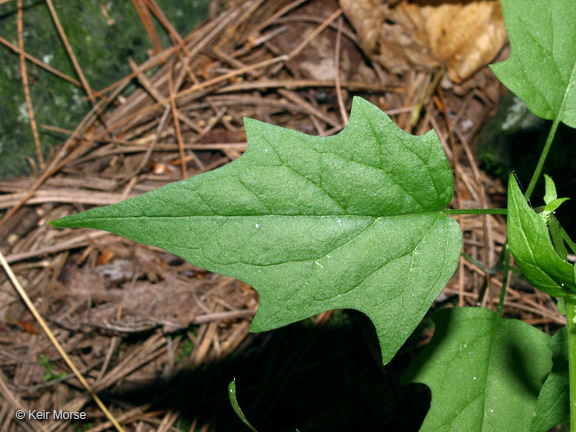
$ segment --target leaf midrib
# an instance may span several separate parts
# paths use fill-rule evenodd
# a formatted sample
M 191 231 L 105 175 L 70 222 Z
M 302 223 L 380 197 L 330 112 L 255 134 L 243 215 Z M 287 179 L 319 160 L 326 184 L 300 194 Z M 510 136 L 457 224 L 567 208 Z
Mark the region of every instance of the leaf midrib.
M 99 221 L 112 219 L 117 220 L 146 219 L 182 219 L 205 218 L 257 218 L 270 217 L 295 218 L 299 217 L 306 218 L 332 218 L 339 217 L 365 219 L 391 218 L 411 216 L 426 216 L 431 215 L 444 216 L 449 217 L 441 210 L 433 211 L 413 213 L 406 213 L 390 215 L 365 215 L 343 214 L 336 213 L 332 214 L 313 215 L 301 214 L 276 214 L 244 215 L 233 214 L 225 215 L 220 214 L 214 215 L 188 215 L 184 216 L 164 215 L 149 215 L 127 216 L 107 216 L 86 218 L 76 221 L 80 223 L 90 223 L 90 221 Z M 64 227 L 68 225 L 60 225 Z

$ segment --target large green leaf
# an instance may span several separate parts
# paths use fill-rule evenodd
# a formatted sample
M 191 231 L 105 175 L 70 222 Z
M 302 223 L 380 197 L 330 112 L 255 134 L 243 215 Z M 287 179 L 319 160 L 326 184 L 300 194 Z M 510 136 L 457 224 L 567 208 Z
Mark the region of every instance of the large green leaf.
M 508 60 L 492 66 L 494 73 L 507 87 L 522 99 L 533 113 L 545 119 L 557 119 L 572 127 L 576 127 L 576 51 L 574 47 L 576 39 L 576 0 L 501 0 L 505 22 L 511 45 L 511 55 Z
M 544 432 L 557 425 L 570 423 L 569 390 L 568 351 L 567 331 L 564 327 L 553 336 L 550 341 L 549 346 L 553 354 L 553 369 L 543 385 L 539 395 L 536 407 L 536 415 L 532 424 L 531 432 Z
M 545 220 L 530 207 L 519 187 L 514 176 L 510 176 L 508 190 L 508 233 L 510 249 L 513 256 L 529 282 L 535 287 L 553 296 L 558 297 L 564 296 L 570 293 L 576 293 L 575 267 L 560 257 L 553 246 Z
M 461 248 L 461 232 L 457 223 L 440 212 L 453 196 L 453 176 L 435 132 L 415 137 L 400 130 L 381 110 L 361 99 L 355 97 L 349 125 L 334 137 L 313 137 L 249 119 L 245 121 L 249 145 L 243 157 L 224 167 L 111 206 L 92 210 L 52 222 L 59 227 L 91 227 L 110 231 L 138 241 L 160 247 L 211 271 L 239 278 L 254 286 L 260 294 L 260 306 L 251 328 L 252 332 L 270 330 L 334 308 L 352 308 L 366 313 L 374 323 L 380 340 L 384 362 L 388 362 L 411 333 L 454 272 Z
M 552 366 L 551 355 L 547 345 L 550 336 L 519 320 L 508 320 L 498 319 L 496 313 L 484 308 L 457 308 L 440 310 L 432 315 L 436 328 L 434 336 L 430 343 L 409 367 L 404 379 L 429 385 L 432 393 L 430 410 L 422 425 L 421 432 L 432 431 L 496 431 L 529 431 L 540 389 Z

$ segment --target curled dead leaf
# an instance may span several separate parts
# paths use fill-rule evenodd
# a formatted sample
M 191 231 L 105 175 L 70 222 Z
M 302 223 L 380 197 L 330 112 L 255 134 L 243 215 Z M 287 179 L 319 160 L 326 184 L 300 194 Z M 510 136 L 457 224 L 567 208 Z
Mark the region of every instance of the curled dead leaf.
M 457 83 L 464 81 L 479 69 L 492 61 L 505 44 L 507 37 L 499 0 L 404 0 L 400 1 L 378 0 L 339 0 L 347 17 L 357 31 L 364 50 L 376 60 L 393 72 L 401 72 L 411 67 L 427 70 L 433 70 L 444 64 L 451 80 Z

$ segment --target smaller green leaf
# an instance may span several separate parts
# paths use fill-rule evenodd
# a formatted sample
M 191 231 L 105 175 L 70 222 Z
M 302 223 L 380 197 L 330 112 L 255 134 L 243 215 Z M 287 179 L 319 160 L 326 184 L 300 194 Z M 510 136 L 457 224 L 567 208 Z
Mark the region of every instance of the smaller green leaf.
M 567 252 L 561 232 L 561 226 L 553 214 L 561 204 L 570 198 L 557 198 L 557 193 L 555 185 L 552 179 L 548 175 L 544 174 L 545 182 L 545 192 L 544 199 L 546 206 L 541 210 L 540 215 L 548 225 L 549 231 L 554 248 L 563 260 L 567 260 Z
M 538 116 L 547 119 L 556 119 L 571 127 L 576 127 L 576 52 L 573 47 L 576 36 L 576 0 L 501 0 L 505 24 L 509 35 L 511 50 L 510 58 L 503 62 L 491 66 L 493 71 L 506 87 L 523 100 L 531 111 Z
M 544 174 L 545 182 L 545 191 L 544 200 L 546 204 L 548 204 L 553 201 L 557 199 L 557 193 L 555 185 L 552 179 L 548 175 Z
M 546 223 L 551 214 L 552 215 L 555 210 L 564 202 L 570 199 L 568 198 L 558 198 L 560 199 L 555 199 L 547 203 L 546 205 L 540 214 L 540 215 Z
M 250 430 L 254 432 L 258 432 L 249 422 L 245 416 L 241 408 L 240 407 L 236 397 L 236 389 L 235 378 L 230 383 L 228 387 L 229 394 L 229 398 L 234 411 L 241 420 L 247 425 Z
M 541 389 L 536 406 L 536 414 L 531 427 L 531 432 L 541 432 L 546 431 L 557 425 L 569 423 L 570 419 L 569 404 L 569 371 L 568 367 L 567 336 L 566 328 L 563 328 L 554 335 L 549 344 L 549 347 L 553 354 L 553 366 L 552 370 Z
M 572 293 L 576 293 L 576 281 L 574 267 L 568 262 L 562 259 L 555 249 L 550 237 L 547 224 L 528 204 L 514 177 L 510 175 L 508 191 L 508 233 L 511 252 L 529 282 L 535 287 L 553 296 L 558 297 Z
M 539 391 L 552 366 L 550 351 L 548 347 L 549 336 L 535 328 L 519 320 L 499 319 L 495 313 L 485 308 L 453 308 L 438 311 L 432 315 L 436 328 L 434 336 L 429 344 L 410 366 L 404 378 L 410 381 L 428 385 L 432 391 L 431 408 L 419 431 L 498 431 L 529 431 L 533 417 Z
M 554 211 L 565 201 L 569 198 L 564 198 L 558 199 L 555 185 L 551 177 L 545 174 L 544 176 L 545 180 L 545 191 L 544 200 L 546 205 L 543 209 L 540 214 L 548 225 L 549 232 L 554 248 L 561 258 L 565 261 L 567 260 L 567 251 L 562 234 L 563 229 L 557 220 L 553 215 Z

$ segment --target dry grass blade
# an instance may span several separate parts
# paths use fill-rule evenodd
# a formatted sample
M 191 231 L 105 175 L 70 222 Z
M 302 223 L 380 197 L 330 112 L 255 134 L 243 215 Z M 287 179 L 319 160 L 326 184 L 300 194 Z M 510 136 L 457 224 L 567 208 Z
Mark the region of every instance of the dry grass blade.
M 75 55 L 70 44 L 69 43 L 63 28 L 61 24 L 53 4 L 52 0 L 45 0 L 55 25 L 62 40 L 64 44 L 69 57 L 72 63 L 89 98 L 93 101 L 92 91 L 77 60 Z
M 41 170 L 45 168 L 45 164 L 40 141 L 31 97 L 28 83 L 28 79 L 24 50 L 22 8 L 22 0 L 17 0 L 17 28 L 19 53 L 22 80 L 23 84 L 25 99 L 34 140 L 38 162 Z
M 170 23 L 162 11 L 154 0 L 144 0 L 144 1 L 150 10 L 155 16 L 158 21 L 159 21 L 169 34 L 174 44 L 180 47 L 187 57 L 190 57 L 190 54 L 182 38 Z
M 216 93 L 233 93 L 245 90 L 260 90 L 280 88 L 290 90 L 295 90 L 309 88 L 325 88 L 330 89 L 336 87 L 336 81 L 303 80 L 293 79 L 291 80 L 273 80 L 253 81 L 234 84 L 216 90 Z M 364 82 L 340 81 L 340 87 L 351 91 L 364 92 L 373 92 L 377 93 L 384 92 L 396 92 L 402 90 L 396 85 L 383 85 L 378 83 Z
M 274 64 L 283 62 L 287 60 L 289 56 L 281 56 L 271 59 L 262 61 L 255 64 L 244 67 L 220 76 L 216 78 L 200 83 L 202 84 L 195 85 L 190 88 L 180 92 L 175 95 L 175 99 L 181 98 L 190 94 L 207 88 L 219 83 L 226 81 L 254 70 L 260 69 Z M 166 103 L 166 99 L 159 102 L 162 103 Z
M 158 36 L 148 8 L 144 0 L 132 0 L 133 5 L 137 12 L 141 21 L 150 40 L 154 48 L 154 55 L 162 51 L 162 46 L 160 40 Z
M 58 70 L 50 66 L 27 53 L 21 50 L 16 46 L 11 43 L 7 40 L 0 36 L 0 43 L 1 43 L 19 55 L 23 55 L 26 59 L 40 67 L 57 76 L 79 87 L 82 87 L 82 83 L 72 78 Z
M 103 117 L 87 80 L 69 42 L 65 32 L 60 22 L 59 18 L 51 0 L 45 0 L 48 7 L 54 23 L 58 31 L 60 37 L 66 49 L 67 54 L 72 62 L 76 72 L 78 75 L 84 89 L 87 94 L 88 98 L 91 102 L 94 110 L 97 117 L 104 126 L 106 130 L 110 133 L 110 131 Z
M 340 52 L 343 21 L 342 16 L 339 21 L 336 41 L 335 48 L 335 59 L 334 63 L 335 75 L 335 85 L 340 112 L 344 124 L 348 124 L 348 117 L 344 103 L 342 94 L 342 90 L 340 80 L 340 73 L 339 69 L 340 59 Z
M 187 178 L 186 162 L 185 158 L 183 141 L 178 114 L 176 103 L 174 96 L 174 86 L 173 77 L 174 69 L 172 63 L 168 76 L 169 90 L 170 104 L 175 127 L 179 151 L 180 153 L 180 159 L 182 174 L 182 178 L 185 179 Z
M 99 192 L 75 189 L 60 189 L 56 190 L 43 190 L 36 192 L 34 196 L 28 200 L 29 204 L 54 203 L 74 203 L 90 205 L 96 205 L 100 206 L 113 204 L 122 200 L 122 194 Z M 27 195 L 24 192 L 7 195 L 0 195 L 0 209 L 11 208 L 23 199 Z
M 71 370 L 106 416 L 119 432 L 123 432 L 124 430 L 109 411 L 94 391 L 90 385 L 76 367 L 62 347 L 38 311 L 12 271 L 2 252 L 0 250 L 0 263 L 11 281 L 23 302 L 24 302 L 45 333 Z
M 143 64 L 139 66 L 135 71 L 114 83 L 103 89 L 93 93 L 94 97 L 103 98 L 110 91 L 120 86 L 124 86 L 128 82 L 131 80 L 147 70 L 156 66 L 163 62 L 172 55 L 176 48 L 172 47 L 165 51 L 163 51 L 149 59 Z

